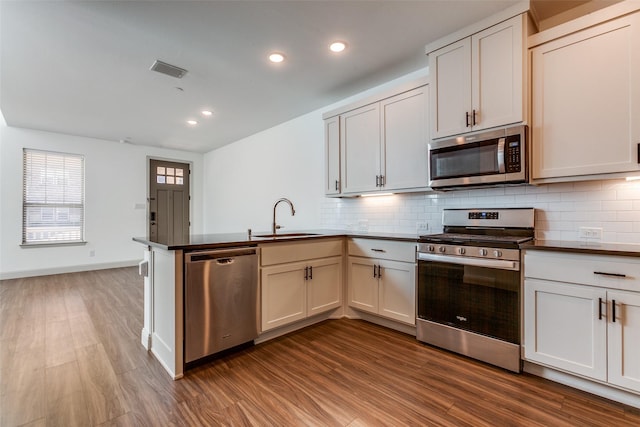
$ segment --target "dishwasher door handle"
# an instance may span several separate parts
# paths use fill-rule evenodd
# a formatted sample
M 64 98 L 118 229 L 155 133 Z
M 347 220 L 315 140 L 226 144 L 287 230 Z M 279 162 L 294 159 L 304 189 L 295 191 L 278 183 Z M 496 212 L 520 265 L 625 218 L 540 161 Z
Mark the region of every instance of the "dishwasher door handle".
M 185 254 L 185 261 L 188 263 L 206 261 L 217 260 L 217 264 L 223 264 L 226 262 L 220 260 L 230 260 L 237 256 L 254 255 L 257 253 L 257 249 L 253 247 L 242 247 L 244 248 L 203 251 L 188 252 L 190 253 Z
M 218 265 L 230 265 L 234 263 L 235 259 L 233 258 L 220 258 L 215 260 Z

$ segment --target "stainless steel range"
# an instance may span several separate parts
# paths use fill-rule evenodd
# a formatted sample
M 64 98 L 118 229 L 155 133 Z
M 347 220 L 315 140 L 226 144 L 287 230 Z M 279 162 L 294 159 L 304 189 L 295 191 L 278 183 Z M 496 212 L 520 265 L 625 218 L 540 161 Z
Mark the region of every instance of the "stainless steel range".
M 519 373 L 521 366 L 520 349 L 521 319 L 520 308 L 521 282 L 519 245 L 534 238 L 534 208 L 513 208 L 509 209 L 444 209 L 443 214 L 444 233 L 421 236 L 418 245 L 418 302 L 417 339 Z

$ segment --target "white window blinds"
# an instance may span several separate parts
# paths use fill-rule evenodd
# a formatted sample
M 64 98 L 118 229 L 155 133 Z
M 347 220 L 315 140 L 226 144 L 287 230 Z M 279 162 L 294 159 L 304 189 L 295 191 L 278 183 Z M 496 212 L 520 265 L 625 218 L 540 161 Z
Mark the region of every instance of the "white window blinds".
M 80 155 L 23 149 L 23 219 L 22 244 L 64 243 L 78 243 L 84 241 L 84 157 Z

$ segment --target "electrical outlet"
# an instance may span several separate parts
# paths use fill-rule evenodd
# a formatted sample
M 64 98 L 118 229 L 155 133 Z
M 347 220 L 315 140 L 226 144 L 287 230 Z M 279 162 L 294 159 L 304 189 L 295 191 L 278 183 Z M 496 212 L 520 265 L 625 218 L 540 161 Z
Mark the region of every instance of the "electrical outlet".
M 417 222 L 416 225 L 416 229 L 418 233 L 423 233 L 427 232 L 429 228 L 429 224 L 426 222 Z
M 595 227 L 580 227 L 579 230 L 579 237 L 581 238 L 601 240 L 603 232 L 603 228 Z

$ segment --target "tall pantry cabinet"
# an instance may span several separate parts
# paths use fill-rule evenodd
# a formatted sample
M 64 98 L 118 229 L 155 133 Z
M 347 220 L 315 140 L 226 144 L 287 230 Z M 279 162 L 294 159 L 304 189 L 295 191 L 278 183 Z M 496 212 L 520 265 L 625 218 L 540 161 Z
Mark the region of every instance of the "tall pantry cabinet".
M 617 8 L 603 10 L 537 34 L 530 38 L 532 116 L 532 180 L 587 179 L 596 175 L 640 172 L 640 68 L 640 12 L 626 13 L 612 19 L 611 11 Z M 627 6 L 621 3 L 618 8 Z

